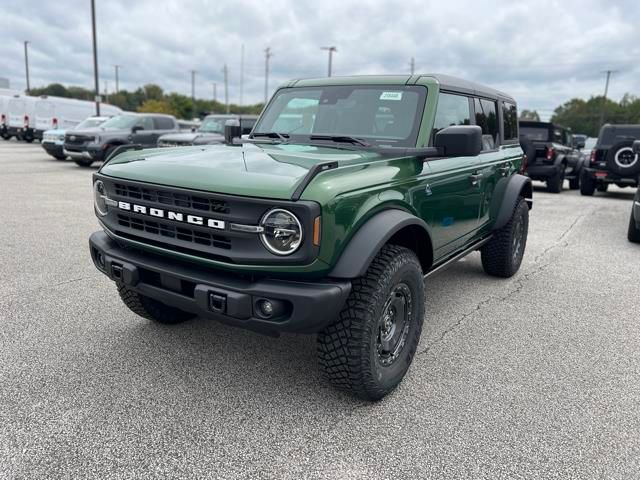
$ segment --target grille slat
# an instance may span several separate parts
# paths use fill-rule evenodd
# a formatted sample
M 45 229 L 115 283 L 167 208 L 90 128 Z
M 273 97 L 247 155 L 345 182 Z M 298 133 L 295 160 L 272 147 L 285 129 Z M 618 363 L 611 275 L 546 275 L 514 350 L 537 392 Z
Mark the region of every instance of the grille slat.
M 114 186 L 116 195 L 128 198 L 142 200 L 155 203 L 183 208 L 212 212 L 219 214 L 230 214 L 230 209 L 228 205 L 225 201 L 213 198 L 205 198 L 189 194 L 166 191 L 158 189 L 143 188 L 136 186 L 115 183 Z
M 144 232 L 187 242 L 229 250 L 232 249 L 231 240 L 227 237 L 182 226 L 175 226 L 169 223 L 144 219 L 129 215 L 118 213 L 118 224 L 123 227 Z

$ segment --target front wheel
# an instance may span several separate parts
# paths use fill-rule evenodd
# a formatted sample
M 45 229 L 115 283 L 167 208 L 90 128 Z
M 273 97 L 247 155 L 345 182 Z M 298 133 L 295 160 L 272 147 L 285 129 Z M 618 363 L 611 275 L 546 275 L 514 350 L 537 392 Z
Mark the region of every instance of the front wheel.
M 338 319 L 319 333 L 317 341 L 319 362 L 325 376 L 335 387 L 349 391 L 362 399 L 371 401 L 380 399 L 395 389 L 407 372 L 417 348 L 422 328 L 424 312 L 424 291 L 423 274 L 419 260 L 413 251 L 397 245 L 385 245 L 375 258 L 364 276 L 353 281 L 352 290 Z
M 80 159 L 76 159 L 74 160 L 77 165 L 83 167 L 89 167 L 95 162 L 91 159 L 87 159 L 81 158 Z
M 487 274 L 494 276 L 507 278 L 512 276 L 519 270 L 525 251 L 528 233 L 529 213 L 529 209 L 524 198 L 520 197 L 515 207 L 511 218 L 507 224 L 495 232 L 493 238 L 481 248 L 481 257 L 483 268 Z
M 122 301 L 131 311 L 140 316 L 158 323 L 165 324 L 175 324 L 180 323 L 195 317 L 196 315 L 162 303 L 158 301 L 129 289 L 127 286 L 121 283 L 117 283 L 117 289 Z

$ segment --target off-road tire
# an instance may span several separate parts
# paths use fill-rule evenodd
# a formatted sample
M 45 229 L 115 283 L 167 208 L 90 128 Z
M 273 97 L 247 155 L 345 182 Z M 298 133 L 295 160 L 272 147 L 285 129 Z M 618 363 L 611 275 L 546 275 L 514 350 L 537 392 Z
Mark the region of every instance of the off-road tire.
M 631 242 L 636 243 L 640 243 L 640 229 L 638 228 L 633 215 L 633 211 L 632 211 L 629 222 L 628 233 L 628 240 Z
M 155 322 L 163 324 L 177 324 L 193 318 L 197 315 L 164 304 L 158 301 L 131 290 L 125 285 L 121 283 L 116 283 L 118 292 L 124 304 L 134 313 L 142 317 Z
M 493 238 L 481 248 L 481 258 L 484 271 L 489 275 L 506 278 L 513 276 L 519 270 L 524 254 L 528 235 L 529 209 L 524 198 L 520 197 L 507 224 L 495 232 Z M 517 249 L 516 237 L 520 235 L 520 245 Z M 522 221 L 521 228 L 517 224 Z
M 380 399 L 395 389 L 407 372 L 417 348 L 422 328 L 424 313 L 424 289 L 423 274 L 419 260 L 413 251 L 397 245 L 385 245 L 374 259 L 364 276 L 352 281 L 352 290 L 337 320 L 318 334 L 317 347 L 319 362 L 325 377 L 337 388 L 348 391 L 362 399 L 372 401 Z M 392 364 L 384 365 L 378 349 L 384 310 L 393 294 L 401 286 L 412 292 L 406 322 L 408 329 L 403 341 L 396 343 L 402 345 Z
M 562 191 L 565 178 L 565 168 L 562 164 L 559 171 L 553 176 L 547 180 L 547 191 L 551 193 L 561 193 Z
M 74 161 L 78 166 L 83 167 L 90 167 L 94 162 L 94 160 L 90 159 L 75 159 Z
M 595 192 L 597 185 L 596 180 L 591 177 L 586 171 L 581 172 L 580 187 L 580 191 L 581 195 L 586 196 L 592 196 Z

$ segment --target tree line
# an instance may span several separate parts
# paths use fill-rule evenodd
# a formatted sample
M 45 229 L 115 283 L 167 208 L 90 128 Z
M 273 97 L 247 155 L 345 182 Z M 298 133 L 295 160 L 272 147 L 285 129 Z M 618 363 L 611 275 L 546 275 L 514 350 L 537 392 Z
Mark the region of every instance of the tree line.
M 609 99 L 605 100 L 603 96 L 596 96 L 586 100 L 578 98 L 571 99 L 555 109 L 550 121 L 569 128 L 574 133 L 585 134 L 592 137 L 598 137 L 601 122 L 615 124 L 640 124 L 640 98 L 626 93 L 619 102 Z M 519 117 L 523 120 L 540 120 L 539 114 L 534 110 L 522 110 Z
M 126 111 L 131 111 L 151 113 L 163 113 L 170 114 L 183 119 L 189 119 L 194 116 L 201 117 L 210 113 L 226 113 L 227 109 L 225 104 L 217 101 L 197 99 L 193 103 L 191 97 L 176 93 L 166 93 L 160 86 L 153 84 L 148 84 L 133 91 L 121 90 L 117 93 L 112 93 L 102 97 L 102 101 L 118 107 Z M 72 86 L 67 87 L 57 82 L 44 87 L 31 89 L 30 94 L 34 96 L 46 95 L 92 101 L 94 100 L 94 91 L 82 87 Z M 263 107 L 263 103 L 251 105 L 243 105 L 229 104 L 229 113 L 242 114 L 259 114 Z

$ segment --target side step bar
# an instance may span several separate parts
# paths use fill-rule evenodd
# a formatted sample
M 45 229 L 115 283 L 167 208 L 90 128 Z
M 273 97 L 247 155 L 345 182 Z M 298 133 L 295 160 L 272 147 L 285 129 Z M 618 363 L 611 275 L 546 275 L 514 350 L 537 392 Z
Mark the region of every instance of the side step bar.
M 444 262 L 440 264 L 423 276 L 425 279 L 437 273 L 442 271 L 455 262 L 466 256 L 471 253 L 479 249 L 493 238 L 493 235 L 489 235 L 489 236 L 482 239 L 473 244 L 469 247 L 461 252 L 455 254 Z

